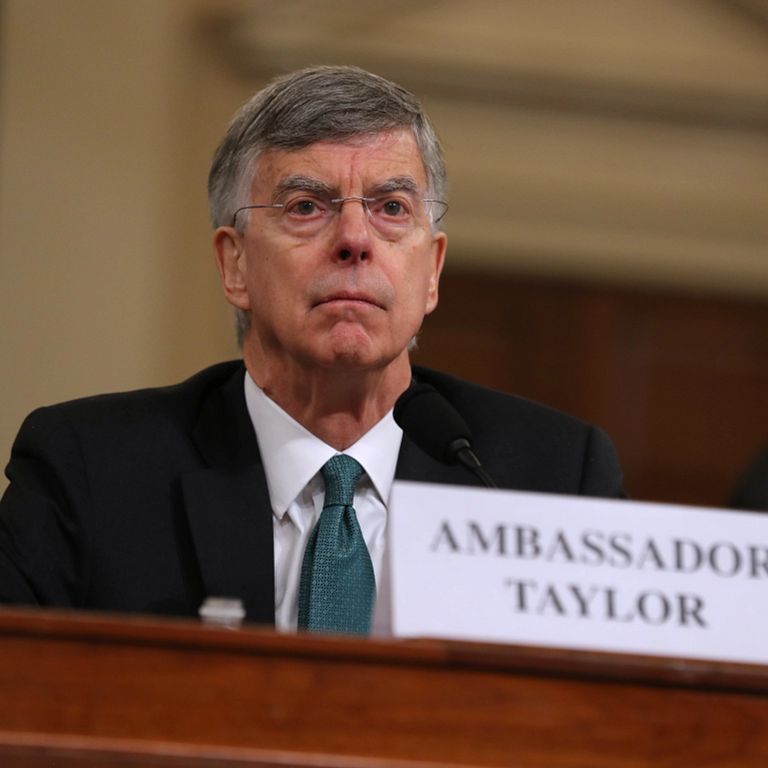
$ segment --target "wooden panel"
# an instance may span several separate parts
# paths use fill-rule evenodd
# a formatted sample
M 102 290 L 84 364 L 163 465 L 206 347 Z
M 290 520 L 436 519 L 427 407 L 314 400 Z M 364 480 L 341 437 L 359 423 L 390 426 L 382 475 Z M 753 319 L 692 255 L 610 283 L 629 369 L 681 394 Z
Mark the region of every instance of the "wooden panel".
M 439 310 L 427 320 L 415 361 L 549 404 L 602 426 L 615 441 L 625 468 L 627 487 L 633 498 L 723 506 L 739 474 L 768 439 L 768 304 L 737 300 L 527 280 L 505 275 L 448 271 L 444 277 Z
M 391 642 L 277 635 L 252 629 L 234 631 L 205 628 L 191 622 L 126 620 L 36 612 L 0 611 L 0 763 L 6 768 L 103 765 L 148 766 L 272 765 L 409 768 L 435 766 L 517 766 L 521 768 L 640 768 L 644 766 L 765 766 L 768 757 L 768 668 L 763 667 L 528 648 L 430 641 Z

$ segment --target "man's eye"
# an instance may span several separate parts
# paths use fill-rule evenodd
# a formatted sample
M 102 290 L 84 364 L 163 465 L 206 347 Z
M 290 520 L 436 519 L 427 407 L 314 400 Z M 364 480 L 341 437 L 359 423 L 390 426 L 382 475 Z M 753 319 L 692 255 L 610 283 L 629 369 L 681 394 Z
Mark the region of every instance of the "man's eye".
M 320 204 L 317 200 L 302 198 L 286 204 L 285 209 L 287 213 L 303 217 L 307 217 L 321 214 L 323 210 Z
M 387 198 L 377 202 L 377 212 L 381 215 L 391 218 L 401 218 L 408 217 L 411 213 L 410 208 L 405 201 L 395 198 Z

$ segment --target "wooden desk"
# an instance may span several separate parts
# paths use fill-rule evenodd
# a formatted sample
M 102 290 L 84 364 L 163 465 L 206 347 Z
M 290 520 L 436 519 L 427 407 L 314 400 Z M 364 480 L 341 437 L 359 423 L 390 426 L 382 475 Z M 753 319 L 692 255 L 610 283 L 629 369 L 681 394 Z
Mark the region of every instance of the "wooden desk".
M 0 765 L 4 768 L 73 768 L 114 765 L 123 768 L 281 766 L 360 768 L 451 766 L 514 766 L 518 768 L 638 768 L 642 766 L 768 766 L 768 667 L 761 667 L 435 641 L 378 641 L 279 635 L 254 628 L 231 630 L 206 627 L 193 622 L 0 609 Z

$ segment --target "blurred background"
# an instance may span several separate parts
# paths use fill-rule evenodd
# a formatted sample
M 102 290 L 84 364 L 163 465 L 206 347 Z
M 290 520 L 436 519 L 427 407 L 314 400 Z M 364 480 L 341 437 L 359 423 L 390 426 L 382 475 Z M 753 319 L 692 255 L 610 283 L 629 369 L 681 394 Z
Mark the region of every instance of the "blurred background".
M 4 464 L 20 421 L 35 406 L 94 393 L 175 382 L 210 363 L 236 356 L 232 315 L 221 294 L 211 252 L 205 188 L 210 157 L 235 109 L 272 76 L 311 63 L 356 63 L 402 83 L 422 98 L 444 142 L 450 178 L 449 257 L 439 309 L 426 323 L 416 361 L 553 405 L 600 425 L 614 438 L 625 469 L 627 489 L 634 498 L 723 506 L 740 472 L 768 439 L 768 2 L 755 0 L 391 0 L 387 2 L 288 0 L 0 0 L 0 463 Z

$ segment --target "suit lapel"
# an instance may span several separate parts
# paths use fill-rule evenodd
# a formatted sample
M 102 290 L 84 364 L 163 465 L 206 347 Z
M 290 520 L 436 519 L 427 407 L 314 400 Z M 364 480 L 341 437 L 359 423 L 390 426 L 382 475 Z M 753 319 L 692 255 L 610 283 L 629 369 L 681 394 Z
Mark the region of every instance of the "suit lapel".
M 272 517 L 265 477 L 261 463 L 234 470 L 210 468 L 185 475 L 181 480 L 190 527 L 203 582 L 207 596 L 241 598 L 245 607 L 247 621 L 274 624 L 274 581 Z
M 248 621 L 274 624 L 274 582 L 272 514 L 267 485 L 255 435 L 245 402 L 243 387 L 244 368 L 240 366 L 224 385 L 212 391 L 203 402 L 194 434 L 194 439 L 207 466 L 182 477 L 182 488 L 191 531 L 203 583 L 207 596 L 239 598 L 243 601 Z

